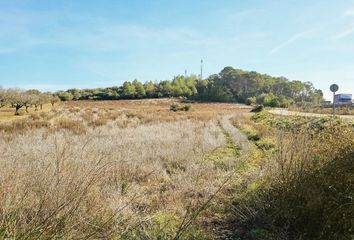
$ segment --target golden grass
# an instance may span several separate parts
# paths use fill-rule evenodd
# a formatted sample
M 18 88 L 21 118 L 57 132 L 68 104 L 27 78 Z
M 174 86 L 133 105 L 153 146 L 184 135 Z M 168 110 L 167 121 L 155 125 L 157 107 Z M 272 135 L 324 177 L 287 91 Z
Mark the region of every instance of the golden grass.
M 171 239 L 175 237 L 186 239 L 207 239 L 201 231 L 200 222 L 197 217 L 223 185 L 237 165 L 238 149 L 231 139 L 236 137 L 230 129 L 219 122 L 222 116 L 246 111 L 234 104 L 193 104 L 189 112 L 175 112 L 168 110 L 172 100 L 162 100 L 79 102 L 68 102 L 51 111 L 32 113 L 25 119 L 0 124 L 0 203 L 0 238 L 55 239 L 98 239 Z M 217 152 L 220 161 L 206 160 L 212 151 Z M 219 166 L 223 154 L 228 155 L 226 168 Z M 226 145 L 226 151 L 216 151 Z
M 6 107 L 0 108 L 0 123 L 16 120 L 27 118 L 30 114 L 34 114 L 40 112 L 49 112 L 52 108 L 51 104 L 44 104 L 42 110 L 35 111 L 35 108 L 33 107 L 28 108 L 29 113 L 27 113 L 25 112 L 25 108 L 21 108 L 19 112 L 20 114 L 19 116 L 15 116 L 14 113 L 15 112 L 14 108 Z

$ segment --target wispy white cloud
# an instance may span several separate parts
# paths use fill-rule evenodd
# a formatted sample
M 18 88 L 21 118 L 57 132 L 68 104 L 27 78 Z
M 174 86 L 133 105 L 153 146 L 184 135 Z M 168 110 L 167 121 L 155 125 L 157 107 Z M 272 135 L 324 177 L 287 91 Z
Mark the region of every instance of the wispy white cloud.
M 303 37 L 311 31 L 304 31 L 299 33 L 298 33 L 294 35 L 285 41 L 279 44 L 272 49 L 271 49 L 270 53 L 273 54 L 290 45 L 299 39 Z
M 351 26 L 343 31 L 339 33 L 333 37 L 334 40 L 338 40 L 344 38 L 353 33 L 354 33 L 354 25 Z
M 197 30 L 192 28 L 186 27 L 160 28 L 162 27 L 148 27 L 143 24 L 136 25 L 132 24 L 123 24 L 109 19 L 86 16 L 78 16 L 73 14 L 56 12 L 48 13 L 42 15 L 29 12 L 22 12 L 11 15 L 2 16 L 2 12 L 0 10 L 0 44 L 4 49 L 0 49 L 0 53 L 19 50 L 45 45 L 49 46 L 64 47 L 75 49 L 79 51 L 94 52 L 108 52 L 133 49 L 160 49 L 171 46 L 188 47 L 214 44 L 219 41 L 213 37 L 202 34 Z M 61 23 L 60 19 L 66 18 L 66 23 Z
M 344 14 L 346 16 L 354 16 L 354 9 L 349 9 L 345 11 Z

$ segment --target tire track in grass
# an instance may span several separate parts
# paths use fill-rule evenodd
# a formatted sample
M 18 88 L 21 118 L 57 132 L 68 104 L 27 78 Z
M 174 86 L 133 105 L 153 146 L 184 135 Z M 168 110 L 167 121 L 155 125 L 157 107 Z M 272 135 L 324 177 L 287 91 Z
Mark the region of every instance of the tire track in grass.
M 216 149 L 206 156 L 205 156 L 203 160 L 212 161 L 217 168 L 226 171 L 225 179 L 227 179 L 227 183 L 221 188 L 223 188 L 213 201 L 212 207 L 208 210 L 204 228 L 206 232 L 210 233 L 211 239 L 227 239 L 233 234 L 230 230 L 232 226 L 229 226 L 227 219 L 228 219 L 228 210 L 234 196 L 235 188 L 238 188 L 240 183 L 240 174 L 248 170 L 248 160 L 252 159 L 255 151 L 254 145 L 250 142 L 245 134 L 231 123 L 231 118 L 239 116 L 234 114 L 232 115 L 227 115 L 219 120 L 219 125 L 225 135 L 226 141 L 225 145 Z

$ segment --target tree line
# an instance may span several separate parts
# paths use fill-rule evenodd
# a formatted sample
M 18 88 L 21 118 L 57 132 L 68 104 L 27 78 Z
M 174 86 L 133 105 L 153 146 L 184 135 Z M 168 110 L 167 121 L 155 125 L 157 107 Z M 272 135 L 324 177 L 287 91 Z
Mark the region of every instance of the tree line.
M 225 102 L 236 102 L 250 104 L 262 104 L 266 106 L 277 107 L 287 107 L 292 104 L 302 104 L 309 103 L 318 104 L 323 101 L 323 92 L 320 90 L 315 88 L 311 82 L 302 82 L 298 80 L 291 81 L 284 77 L 274 77 L 253 71 L 246 71 L 230 67 L 226 67 L 218 74 L 211 75 L 208 79 L 202 80 L 197 83 L 198 99 Z
M 323 94 L 321 90 L 315 88 L 311 82 L 302 82 L 298 80 L 291 81 L 284 77 L 274 77 L 253 71 L 246 71 L 230 67 L 226 67 L 218 74 L 210 75 L 207 79 L 198 79 L 196 75 L 186 76 L 177 76 L 170 80 L 166 80 L 158 82 L 150 81 L 143 83 L 137 80 L 124 82 L 122 86 L 118 87 L 99 88 L 91 89 L 70 89 L 66 91 L 60 91 L 55 94 L 63 101 L 78 100 L 106 100 L 129 99 L 157 98 L 172 97 L 184 97 L 200 101 L 235 102 L 250 104 L 262 104 L 266 106 L 277 107 L 287 107 L 292 104 L 299 104 L 310 103 L 319 104 L 323 99 Z
M 122 86 L 90 89 L 69 89 L 65 91 L 58 91 L 52 94 L 51 92 L 43 93 L 37 90 L 32 90 L 24 91 L 16 89 L 0 89 L 0 107 L 9 105 L 15 108 L 15 113 L 19 115 L 19 109 L 25 107 L 27 112 L 28 106 L 33 106 L 37 109 L 45 103 L 51 102 L 53 104 L 58 101 L 85 100 L 108 100 L 131 99 L 157 98 L 174 97 L 184 97 L 193 100 L 215 102 L 235 102 L 249 104 L 261 104 L 265 106 L 278 107 L 287 107 L 292 104 L 304 104 L 308 103 L 319 104 L 323 99 L 323 94 L 321 90 L 315 88 L 312 83 L 297 80 L 291 81 L 284 77 L 274 77 L 253 71 L 246 71 L 230 67 L 226 67 L 218 74 L 214 74 L 205 79 L 199 79 L 196 75 L 184 76 L 179 75 L 170 80 L 165 80 L 158 82 L 149 81 L 144 83 L 137 80 L 124 82 Z
M 60 101 L 60 98 L 55 94 L 49 92 L 43 93 L 38 90 L 34 89 L 29 90 L 25 91 L 20 89 L 6 89 L 0 88 L 0 108 L 7 106 L 14 108 L 15 115 L 20 115 L 19 111 L 21 108 L 25 108 L 25 110 L 28 114 L 28 108 L 34 105 L 36 111 L 43 108 L 41 107 L 47 103 L 51 103 L 53 107 L 55 103 Z

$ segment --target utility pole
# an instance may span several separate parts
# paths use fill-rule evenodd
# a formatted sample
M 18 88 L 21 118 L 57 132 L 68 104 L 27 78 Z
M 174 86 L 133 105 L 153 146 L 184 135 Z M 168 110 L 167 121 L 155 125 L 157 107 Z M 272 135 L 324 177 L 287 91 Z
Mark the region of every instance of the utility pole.
M 203 61 L 201 58 L 201 70 L 200 79 L 203 80 Z

